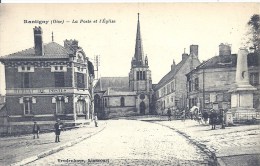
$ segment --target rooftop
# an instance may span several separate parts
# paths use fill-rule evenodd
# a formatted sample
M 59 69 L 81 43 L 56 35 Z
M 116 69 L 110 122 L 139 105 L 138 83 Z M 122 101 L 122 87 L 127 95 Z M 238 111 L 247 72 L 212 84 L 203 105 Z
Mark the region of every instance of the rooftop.
M 60 59 L 69 58 L 69 55 L 72 54 L 71 50 L 69 50 L 55 42 L 51 42 L 44 45 L 44 54 L 43 56 L 39 56 L 35 55 L 35 51 L 34 47 L 23 50 L 18 52 L 1 57 L 0 56 L 0 61 L 9 60 L 25 60 L 32 59 L 30 60 L 47 59 Z

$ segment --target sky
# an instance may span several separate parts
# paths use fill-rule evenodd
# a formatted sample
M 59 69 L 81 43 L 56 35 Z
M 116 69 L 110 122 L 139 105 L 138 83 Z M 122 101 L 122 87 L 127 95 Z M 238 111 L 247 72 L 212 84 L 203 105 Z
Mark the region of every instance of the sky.
M 158 83 L 162 77 L 170 71 L 173 60 L 177 63 L 181 62 L 181 57 L 185 47 L 188 54 L 189 52 L 189 46 L 193 44 L 199 45 L 199 58 L 201 62 L 214 56 L 218 55 L 218 47 L 220 43 L 227 43 L 232 45 L 232 53 L 237 53 L 239 48 L 244 46 L 243 44 L 247 28 L 246 24 L 252 15 L 260 13 L 260 3 L 235 3 L 136 3 L 90 4 L 0 4 L 0 56 L 8 55 L 34 46 L 33 31 L 33 27 L 37 26 L 41 26 L 43 30 L 43 43 L 50 43 L 52 31 L 54 35 L 54 41 L 62 45 L 65 39 L 76 39 L 92 62 L 95 55 L 100 55 L 99 77 L 105 77 L 128 76 L 131 66 L 131 60 L 134 55 L 137 23 L 137 13 L 140 13 L 140 23 L 144 54 L 148 56 L 149 66 L 152 73 L 152 78 L 153 84 Z M 0 93 L 5 93 L 4 68 L 0 64 Z M 44 21 L 48 21 L 48 24 L 27 23 L 35 20 Z M 55 22 L 55 20 L 64 21 L 64 24 Z M 110 23 L 103 23 L 103 19 L 109 22 Z M 74 19 L 79 23 L 72 23 Z M 80 23 L 80 19 L 85 21 Z

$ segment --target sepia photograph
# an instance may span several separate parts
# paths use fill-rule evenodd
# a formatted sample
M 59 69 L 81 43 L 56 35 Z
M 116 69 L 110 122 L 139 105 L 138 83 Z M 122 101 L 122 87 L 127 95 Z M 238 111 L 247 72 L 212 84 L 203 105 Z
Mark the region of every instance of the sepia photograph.
M 256 2 L 163 2 L 142 2 L 124 3 L 54 3 L 0 4 L 0 166 L 90 165 L 97 166 L 146 166 L 260 166 L 260 161 L 260 40 L 260 3 Z

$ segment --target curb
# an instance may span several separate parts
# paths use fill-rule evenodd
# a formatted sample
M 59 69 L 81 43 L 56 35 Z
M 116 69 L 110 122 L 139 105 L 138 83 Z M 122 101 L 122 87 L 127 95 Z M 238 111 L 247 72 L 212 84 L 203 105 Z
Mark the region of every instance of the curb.
M 107 123 L 104 123 L 104 126 L 98 131 L 89 135 L 84 137 L 85 136 L 82 136 L 78 138 L 75 140 L 71 141 L 59 146 L 52 149 L 46 151 L 37 155 L 30 157 L 27 158 L 15 163 L 14 163 L 9 166 L 21 166 L 32 162 L 45 157 L 58 152 L 68 147 L 70 147 L 78 143 L 95 135 L 99 133 L 105 129 Z

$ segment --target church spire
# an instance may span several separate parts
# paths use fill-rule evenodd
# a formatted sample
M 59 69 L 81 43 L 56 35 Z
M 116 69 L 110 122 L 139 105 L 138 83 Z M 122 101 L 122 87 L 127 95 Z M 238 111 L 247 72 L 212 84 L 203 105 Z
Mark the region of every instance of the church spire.
M 135 53 L 134 58 L 135 56 L 135 63 L 133 63 L 137 66 L 141 66 L 145 65 L 145 61 L 143 53 L 143 49 L 141 35 L 140 28 L 139 13 L 138 14 L 137 30 L 136 37 Z

